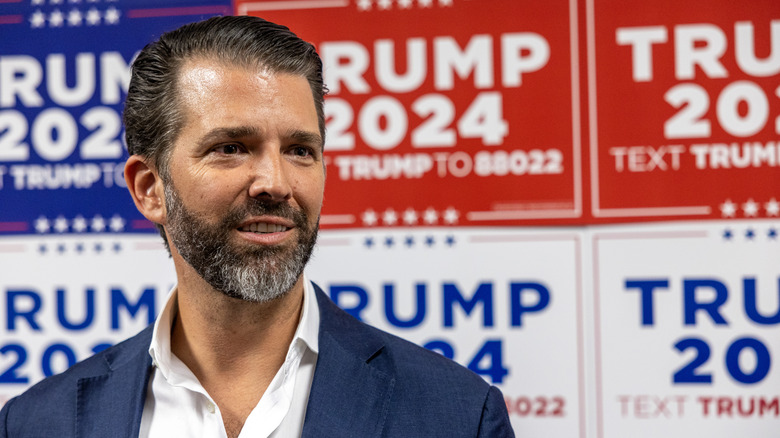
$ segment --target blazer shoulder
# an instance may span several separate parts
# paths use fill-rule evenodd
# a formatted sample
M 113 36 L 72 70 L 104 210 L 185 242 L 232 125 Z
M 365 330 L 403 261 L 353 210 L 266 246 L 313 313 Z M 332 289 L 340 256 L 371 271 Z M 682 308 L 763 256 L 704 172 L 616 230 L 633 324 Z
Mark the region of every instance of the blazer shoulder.
M 385 341 L 385 354 L 392 363 L 397 375 L 424 387 L 432 385 L 439 386 L 438 390 L 445 393 L 456 392 L 462 392 L 466 394 L 478 394 L 482 397 L 486 395 L 491 385 L 473 371 L 450 359 L 437 352 L 432 351 L 392 334 L 370 327 L 369 330 L 376 330 Z M 458 385 L 452 385 L 455 381 Z
M 321 380 L 339 379 L 339 385 L 329 384 L 328 389 L 339 392 L 339 386 L 360 388 L 364 382 L 354 382 L 358 377 L 355 373 L 344 378 L 338 373 L 348 358 L 384 376 L 389 389 L 386 409 L 387 414 L 384 429 L 386 437 L 406 436 L 409 430 L 415 430 L 419 436 L 455 438 L 481 436 L 508 437 L 512 435 L 506 408 L 501 392 L 474 372 L 436 352 L 431 351 L 399 337 L 361 322 L 336 306 L 319 288 L 318 299 L 321 311 L 320 358 L 317 369 L 328 373 Z M 338 354 L 326 351 L 328 348 L 341 350 Z M 315 382 L 319 379 L 315 370 Z
M 34 385 L 18 396 L 8 401 L 4 407 L 1 417 L 10 424 L 19 421 L 56 416 L 58 412 L 64 413 L 71 412 L 77 398 L 78 384 L 80 379 L 105 375 L 131 362 L 144 360 L 137 355 L 146 354 L 150 341 L 153 326 L 149 326 L 138 334 L 98 353 L 72 366 L 62 373 L 46 378 Z M 43 417 L 36 417 L 39 413 Z
M 458 386 L 472 392 L 477 390 L 486 394 L 490 385 L 472 371 L 438 353 L 429 350 L 400 337 L 369 325 L 355 318 L 337 306 L 319 287 L 315 285 L 317 292 L 321 316 L 320 330 L 322 335 L 330 336 L 345 349 L 353 351 L 364 360 L 395 374 L 404 379 L 419 380 L 424 388 L 433 374 L 438 379 L 462 382 Z

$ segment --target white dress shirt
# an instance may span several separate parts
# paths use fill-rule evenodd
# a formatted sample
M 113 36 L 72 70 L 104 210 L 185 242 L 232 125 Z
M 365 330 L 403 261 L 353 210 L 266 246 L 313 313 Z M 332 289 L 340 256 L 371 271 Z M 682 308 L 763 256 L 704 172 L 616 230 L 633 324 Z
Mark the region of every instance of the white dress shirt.
M 187 366 L 171 352 L 170 342 L 171 326 L 176 313 L 176 288 L 174 288 L 162 313 L 155 323 L 152 340 L 149 350 L 154 366 L 150 379 L 143 411 L 139 437 L 144 438 L 195 437 L 227 437 L 219 408 Z M 283 364 L 276 374 L 258 403 L 247 418 L 238 438 L 278 438 L 297 437 L 301 435 L 310 390 L 318 353 L 319 310 L 312 284 L 304 277 L 304 294 L 301 318 Z

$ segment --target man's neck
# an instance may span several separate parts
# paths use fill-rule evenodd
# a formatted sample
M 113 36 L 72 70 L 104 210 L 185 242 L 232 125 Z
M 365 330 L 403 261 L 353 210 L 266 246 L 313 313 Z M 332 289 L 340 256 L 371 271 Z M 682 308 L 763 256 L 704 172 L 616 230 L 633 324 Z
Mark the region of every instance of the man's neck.
M 284 361 L 299 322 L 303 304 L 303 279 L 302 275 L 291 291 L 279 298 L 267 303 L 255 303 L 229 297 L 215 290 L 199 278 L 181 278 L 177 291 L 177 317 L 172 327 L 171 340 L 171 350 L 193 373 L 220 408 L 227 428 L 230 420 L 243 422 L 260 399 Z
M 291 291 L 277 299 L 267 303 L 255 303 L 229 297 L 212 289 L 205 291 L 191 291 L 178 286 L 177 299 L 178 310 L 171 339 L 172 351 L 192 369 L 186 358 L 191 358 L 198 364 L 215 373 L 225 373 L 240 372 L 242 366 L 258 368 L 258 361 L 264 362 L 275 356 L 280 356 L 279 367 L 283 361 L 300 319 L 303 299 L 303 282 L 301 278 Z

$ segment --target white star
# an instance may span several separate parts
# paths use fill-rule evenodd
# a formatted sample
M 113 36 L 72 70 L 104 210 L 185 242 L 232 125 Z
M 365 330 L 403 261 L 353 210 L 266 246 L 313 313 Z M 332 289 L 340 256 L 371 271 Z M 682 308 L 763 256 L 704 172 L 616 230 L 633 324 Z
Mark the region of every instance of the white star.
M 105 15 L 105 20 L 106 24 L 116 24 L 119 22 L 119 18 L 121 14 L 121 12 L 112 6 L 106 10 Z
M 55 5 L 55 4 L 59 4 L 63 1 L 61 0 L 50 0 L 50 4 Z
M 459 212 L 452 207 L 450 207 L 445 210 L 443 218 L 444 222 L 448 224 L 453 224 L 457 223 L 459 216 Z
M 109 226 L 112 231 L 117 232 L 121 231 L 124 229 L 125 225 L 125 220 L 121 217 L 118 215 L 114 215 L 110 220 L 110 224 Z
M 759 205 L 751 198 L 746 202 L 742 205 L 743 210 L 746 217 L 756 217 L 759 209 Z
M 64 21 L 64 17 L 62 13 L 59 9 L 55 9 L 49 16 L 49 22 L 51 27 L 61 27 Z
M 383 217 L 383 222 L 387 225 L 394 225 L 398 222 L 398 217 L 395 211 L 391 209 L 388 209 L 384 212 Z
M 432 207 L 428 207 L 423 214 L 423 219 L 426 224 L 433 225 L 437 223 L 438 219 L 438 213 Z
M 59 233 L 63 233 L 67 231 L 68 229 L 68 222 L 66 218 L 62 216 L 59 216 L 55 219 L 55 223 L 53 228 Z
M 101 232 L 105 229 L 106 225 L 105 220 L 100 215 L 96 215 L 92 220 L 91 223 L 91 227 L 93 232 Z
M 99 11 L 95 8 L 93 7 L 87 12 L 86 21 L 88 25 L 96 25 L 100 24 L 101 19 L 101 15 Z
M 79 215 L 73 219 L 72 224 L 73 231 L 79 233 L 84 232 L 87 228 L 87 222 L 83 216 Z
M 73 9 L 69 12 L 67 20 L 70 27 L 71 26 L 80 26 L 82 21 L 82 17 L 81 12 L 77 9 Z
M 419 6 L 424 8 L 431 7 L 433 2 L 433 0 L 418 0 L 418 2 Z
M 723 217 L 734 217 L 736 212 L 736 205 L 730 200 L 726 200 L 720 207 Z
M 48 232 L 49 230 L 50 224 L 47 218 L 43 216 L 40 216 L 35 222 L 35 228 L 37 232 L 42 234 Z
M 414 209 L 410 208 L 409 208 L 403 212 L 403 222 L 408 225 L 414 225 L 418 222 L 418 217 L 417 213 Z
M 80 3 L 81 0 L 69 0 L 70 3 L 76 4 Z
M 372 0 L 357 0 L 357 6 L 359 10 L 363 11 L 370 10 L 372 6 Z
M 453 0 L 439 0 L 439 6 L 452 6 L 453 4 Z
M 31 3 L 32 6 L 41 5 L 45 4 L 45 0 L 32 0 Z
M 368 226 L 372 226 L 376 224 L 378 220 L 376 213 L 373 210 L 369 209 L 363 213 L 362 218 L 364 225 Z
M 31 26 L 33 28 L 37 28 L 44 27 L 45 23 L 45 17 L 43 13 L 39 10 L 36 10 L 31 16 L 29 20 L 30 20 Z
M 398 4 L 400 8 L 405 9 L 406 9 L 410 8 L 413 4 L 413 0 L 398 0 Z
M 99 0 L 87 0 L 88 3 L 95 3 L 99 2 Z
M 778 216 L 780 213 L 780 204 L 775 198 L 771 198 L 770 201 L 764 204 L 766 211 L 767 215 L 770 216 Z
M 392 6 L 392 0 L 377 0 L 377 5 L 380 9 L 387 10 L 391 8 Z

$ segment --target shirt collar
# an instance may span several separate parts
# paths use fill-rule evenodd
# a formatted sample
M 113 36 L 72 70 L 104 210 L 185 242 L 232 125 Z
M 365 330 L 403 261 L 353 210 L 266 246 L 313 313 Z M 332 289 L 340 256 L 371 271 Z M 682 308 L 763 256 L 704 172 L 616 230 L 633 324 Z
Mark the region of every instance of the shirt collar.
M 163 310 L 154 324 L 153 335 L 149 350 L 154 365 L 171 384 L 181 384 L 188 386 L 186 382 L 194 377 L 182 362 L 171 353 L 171 330 L 174 319 L 178 312 L 177 305 L 177 286 L 174 286 L 168 297 Z M 313 287 L 304 272 L 303 278 L 304 288 L 302 310 L 297 328 L 287 354 L 288 359 L 293 355 L 301 354 L 304 346 L 318 354 L 318 338 L 320 318 L 316 295 Z
M 303 279 L 304 287 L 304 294 L 301 317 L 293 341 L 294 343 L 298 339 L 304 342 L 315 354 L 318 353 L 318 339 L 320 320 L 320 314 L 316 295 L 312 284 L 304 273 Z

